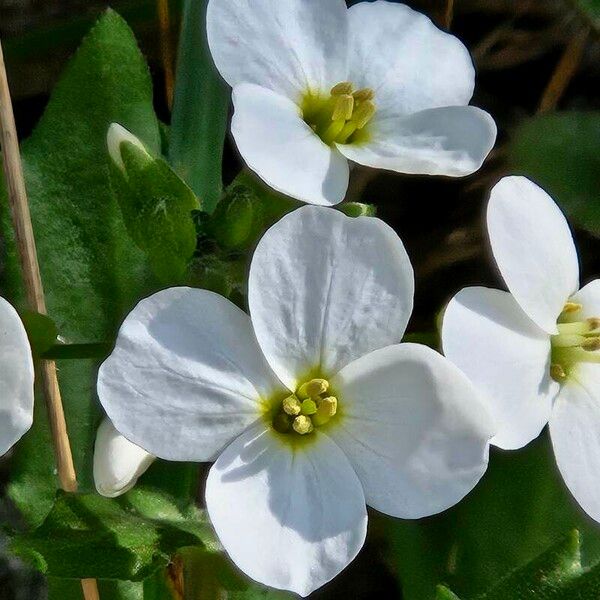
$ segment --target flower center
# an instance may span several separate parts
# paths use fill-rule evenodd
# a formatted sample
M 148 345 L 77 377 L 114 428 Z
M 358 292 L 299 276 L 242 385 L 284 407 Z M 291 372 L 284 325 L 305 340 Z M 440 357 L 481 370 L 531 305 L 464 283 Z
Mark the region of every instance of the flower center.
M 328 394 L 329 388 L 329 382 L 324 379 L 312 379 L 299 386 L 295 393 L 283 399 L 276 409 L 272 422 L 273 428 L 280 433 L 290 433 L 304 436 L 313 432 L 315 428 L 328 423 L 336 415 L 338 402 L 336 397 Z
M 376 107 L 373 101 L 375 92 L 367 87 L 353 92 L 353 84 L 349 82 L 341 82 L 334 86 L 327 95 L 308 92 L 302 100 L 301 104 L 303 119 L 328 146 L 335 143 L 346 144 L 362 141 L 366 138 L 365 126 L 369 123 L 376 111 Z
M 583 306 L 569 301 L 565 306 L 558 320 L 557 326 L 559 333 L 551 337 L 551 357 L 550 374 L 553 379 L 562 383 L 568 376 L 573 367 L 577 364 L 583 362 L 600 362 L 600 318 L 594 317 L 578 321 L 566 321 L 570 316 L 580 311 Z

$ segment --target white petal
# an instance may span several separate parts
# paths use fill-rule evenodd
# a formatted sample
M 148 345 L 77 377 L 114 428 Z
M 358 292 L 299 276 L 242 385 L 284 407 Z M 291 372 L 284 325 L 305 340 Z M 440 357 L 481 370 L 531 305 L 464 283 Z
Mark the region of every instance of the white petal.
M 231 128 L 238 148 L 247 165 L 268 184 L 278 191 L 308 203 L 329 206 L 342 202 L 348 186 L 349 168 L 346 159 L 337 150 L 326 145 L 302 119 L 299 107 L 289 99 L 256 85 L 242 84 L 233 89 L 234 112 Z
M 579 271 L 577 255 L 570 230 L 564 215 L 546 192 L 525 177 L 512 176 L 501 179 L 492 190 L 487 212 L 487 225 L 493 253 L 506 285 L 521 307 L 534 322 L 549 333 L 557 333 L 556 322 L 567 300 L 578 288 Z
M 0 456 L 7 452 L 31 426 L 33 418 L 33 408 L 34 394 L 33 390 L 34 372 L 30 346 L 24 327 L 16 311 L 7 301 L 0 297 Z
M 360 482 L 341 450 L 323 434 L 315 432 L 307 443 L 295 446 L 281 440 L 282 436 L 255 426 L 243 434 L 226 449 L 210 470 L 206 486 L 206 503 L 211 520 L 226 551 L 239 568 L 252 578 L 267 585 L 296 592 L 304 597 L 334 577 L 350 563 L 363 545 L 366 533 L 367 517 L 364 496 Z
M 328 377 L 356 358 L 372 350 L 400 341 L 412 309 L 414 284 L 412 267 L 403 245 L 395 232 L 379 219 L 370 217 L 350 218 L 335 210 L 314 207 L 303 207 L 287 215 L 267 231 L 255 251 L 249 274 L 249 306 L 256 335 L 268 361 L 281 380 L 292 389 L 311 371 Z
M 115 348 L 100 369 L 98 381 L 99 398 L 116 429 L 133 442 L 156 456 L 169 460 L 207 461 L 213 459 L 219 451 L 237 435 L 261 416 L 260 399 L 267 397 L 282 387 L 270 370 L 255 340 L 248 316 L 229 301 L 218 295 L 204 290 L 180 287 L 159 292 L 140 302 L 128 316 L 120 329 Z
M 457 38 L 440 30 L 424 15 L 414 11 L 402 4 L 381 1 L 371 2 L 360 2 L 349 9 L 350 39 L 349 79 L 359 87 L 369 87 L 375 90 L 375 102 L 381 114 L 408 114 L 426 109 L 447 106 L 468 104 L 474 90 L 474 68 L 469 52 Z
M 347 158 L 363 165 L 405 173 L 456 176 L 466 176 L 478 170 L 494 144 L 497 131 L 496 126 L 491 116 L 483 110 L 470 106 L 455 106 L 426 110 L 402 117 L 390 117 L 382 120 L 376 119 L 369 126 L 369 136 L 366 142 L 358 144 L 337 145 L 339 149 Z
M 109 419 L 105 418 L 99 427 L 97 432 L 94 451 L 93 466 L 94 481 L 98 493 L 106 497 L 117 497 L 125 493 L 135 485 L 139 477 L 145 472 L 155 459 L 155 457 L 128 440 L 116 430 Z
M 505 449 L 514 449 L 522 447 L 537 437 L 548 421 L 553 400 L 560 386 L 549 377 L 550 347 L 550 336 L 536 326 L 526 315 L 508 292 L 480 287 L 462 289 L 450 302 L 444 312 L 442 335 L 444 354 L 465 373 L 483 394 L 497 423 L 498 431 L 491 443 Z
M 489 441 L 494 432 L 493 422 L 471 383 L 452 363 L 431 349 L 417 344 L 401 344 L 377 350 L 355 361 L 340 371 L 331 383 L 338 396 L 340 415 L 326 431 L 348 456 L 363 485 L 367 504 L 385 513 L 402 518 L 418 518 L 440 512 L 457 503 L 474 487 L 487 468 Z
M 347 71 L 347 48 L 348 26 L 345 2 L 341 0 L 211 0 L 208 5 L 207 18 L 208 41 L 214 61 L 221 74 L 232 87 L 242 83 L 254 83 L 285 95 L 297 101 L 299 95 L 311 89 L 327 91 L 335 84 L 346 79 Z
M 600 279 L 596 279 L 588 283 L 571 297 L 571 300 L 576 303 L 580 303 L 582 306 L 581 310 L 568 314 L 566 320 L 576 321 L 588 318 L 596 317 L 600 317 Z
M 579 364 L 576 373 L 564 385 L 557 399 L 550 421 L 550 433 L 558 466 L 567 486 L 584 511 L 595 520 L 600 522 L 600 364 Z
M 125 171 L 125 167 L 123 161 L 121 151 L 121 144 L 124 142 L 129 142 L 147 154 L 147 150 L 139 139 L 124 127 L 117 123 L 111 123 L 107 132 L 107 147 L 109 155 L 112 160 L 121 171 Z

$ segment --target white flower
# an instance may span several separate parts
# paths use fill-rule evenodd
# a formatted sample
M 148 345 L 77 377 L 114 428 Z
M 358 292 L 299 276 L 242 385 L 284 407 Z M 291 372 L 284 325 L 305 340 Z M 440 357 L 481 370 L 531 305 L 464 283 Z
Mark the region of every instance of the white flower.
M 25 329 L 16 311 L 7 301 L 0 297 L 0 456 L 4 454 L 28 431 L 32 424 L 34 395 L 33 385 L 34 379 L 34 369 L 30 346 Z
M 109 419 L 105 418 L 98 429 L 95 443 L 93 465 L 93 470 L 95 485 L 99 494 L 108 497 L 117 497 L 129 491 L 136 483 L 138 479 L 149 467 L 156 458 L 128 440 L 117 431 Z
M 442 511 L 460 500 L 477 482 L 487 466 L 488 442 L 493 433 L 488 414 L 467 378 L 449 361 L 431 349 L 413 344 L 392 345 L 401 339 L 412 308 L 413 272 L 403 245 L 392 229 L 376 218 L 351 218 L 331 209 L 306 206 L 284 217 L 264 235 L 254 254 L 249 275 L 249 302 L 251 318 L 225 298 L 204 290 L 172 287 L 140 302 L 122 325 L 114 351 L 99 370 L 98 396 L 116 428 L 129 439 L 164 460 L 215 461 L 207 479 L 206 500 L 208 511 L 221 542 L 235 563 L 251 577 L 263 583 L 306 595 L 338 574 L 359 552 L 365 537 L 367 518 L 365 502 L 384 513 L 412 519 Z
M 494 143 L 497 129 L 489 114 L 468 105 L 474 89 L 474 70 L 468 51 L 458 39 L 437 29 L 428 18 L 401 4 L 382 1 L 359 3 L 347 10 L 344 0 L 209 0 L 207 17 L 208 42 L 218 71 L 233 88 L 234 113 L 231 130 L 246 164 L 274 189 L 312 204 L 333 205 L 343 200 L 349 181 L 348 159 L 363 165 L 406 173 L 463 176 L 478 170 Z
M 537 436 L 548 421 L 558 466 L 567 485 L 584 510 L 595 519 L 600 520 L 600 358 L 600 280 L 593 281 L 579 290 L 578 258 L 567 222 L 558 207 L 544 191 L 524 177 L 506 177 L 493 188 L 487 212 L 488 231 L 494 256 L 509 292 L 479 287 L 465 288 L 453 298 L 446 309 L 443 322 L 443 345 L 446 356 L 461 368 L 486 395 L 498 423 L 498 432 L 492 443 L 506 449 L 522 447 Z

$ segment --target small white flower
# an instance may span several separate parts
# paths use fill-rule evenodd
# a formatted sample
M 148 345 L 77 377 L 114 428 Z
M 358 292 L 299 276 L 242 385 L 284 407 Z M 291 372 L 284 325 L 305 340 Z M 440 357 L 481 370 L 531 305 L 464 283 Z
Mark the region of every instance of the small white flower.
M 34 370 L 31 350 L 25 329 L 16 311 L 7 301 L 0 297 L 0 456 L 4 454 L 28 431 L 32 424 L 34 395 L 33 385 L 34 379 Z
M 567 485 L 584 510 L 600 522 L 600 351 L 600 280 L 593 281 L 579 290 L 578 258 L 567 222 L 558 207 L 544 191 L 524 177 L 506 177 L 493 188 L 487 212 L 488 231 L 494 256 L 509 292 L 479 287 L 465 288 L 449 302 L 443 321 L 443 346 L 446 356 L 461 368 L 486 395 L 498 423 L 498 432 L 492 443 L 507 450 L 522 447 L 537 436 L 548 422 L 558 466 Z
M 493 146 L 497 127 L 486 112 L 468 105 L 474 90 L 474 69 L 468 51 L 458 39 L 437 29 L 428 18 L 401 4 L 382 1 L 359 3 L 347 10 L 344 0 L 210 0 L 207 15 L 208 42 L 218 71 L 233 88 L 234 113 L 231 130 L 246 164 L 274 189 L 312 204 L 333 205 L 343 200 L 349 181 L 348 159 L 363 165 L 406 173 L 463 176 L 477 170 Z
M 99 494 L 108 497 L 117 497 L 129 491 L 136 483 L 138 479 L 149 467 L 156 458 L 128 440 L 117 431 L 109 419 L 105 418 L 98 429 L 95 443 L 93 465 L 93 470 L 95 485 Z
M 331 209 L 306 206 L 284 217 L 263 236 L 254 254 L 249 275 L 249 302 L 251 318 L 225 298 L 204 290 L 172 287 L 140 302 L 121 326 L 115 349 L 99 371 L 98 394 L 116 429 L 151 453 L 167 460 L 216 461 L 207 479 L 206 500 L 208 511 L 221 542 L 235 563 L 251 577 L 263 583 L 306 595 L 335 576 L 355 557 L 364 542 L 367 520 L 365 502 L 382 512 L 404 518 L 417 518 L 442 511 L 460 500 L 477 482 L 487 466 L 488 440 L 493 434 L 490 417 L 467 378 L 443 356 L 424 346 L 396 343 L 402 338 L 413 304 L 413 271 L 404 247 L 394 231 L 377 218 L 351 218 Z

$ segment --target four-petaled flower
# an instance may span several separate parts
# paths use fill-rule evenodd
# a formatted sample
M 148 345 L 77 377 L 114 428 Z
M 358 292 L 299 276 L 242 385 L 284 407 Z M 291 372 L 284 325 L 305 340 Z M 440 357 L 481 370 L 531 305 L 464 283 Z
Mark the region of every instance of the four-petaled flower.
M 15 310 L 7 301 L 0 297 L 0 456 L 6 453 L 22 436 L 31 426 L 33 417 L 34 387 L 34 372 L 32 356 L 30 346 L 24 326 Z
M 98 396 L 117 430 L 152 454 L 168 460 L 214 461 L 206 485 L 206 506 L 218 536 L 234 562 L 251 577 L 266 584 L 306 595 L 332 578 L 356 556 L 365 539 L 367 516 L 365 503 L 385 513 L 408 519 L 437 513 L 455 504 L 472 489 L 486 469 L 490 436 L 494 434 L 491 418 L 470 382 L 450 361 L 425 346 L 399 343 L 412 310 L 413 271 L 402 243 L 392 229 L 375 217 L 350 218 L 330 208 L 304 207 L 284 217 L 264 235 L 253 256 L 249 277 L 250 317 L 225 298 L 208 291 L 181 287 L 164 290 L 140 302 L 122 324 L 114 351 L 99 369 Z
M 381 1 L 359 3 L 348 9 L 344 0 L 209 0 L 207 17 L 208 42 L 218 71 L 233 88 L 234 115 L 231 129 L 239 150 L 248 166 L 274 189 L 311 204 L 334 205 L 345 197 L 349 175 L 348 160 L 367 166 L 414 174 L 465 176 L 477 170 L 495 143 L 496 124 L 486 112 L 468 105 L 474 89 L 474 70 L 468 51 L 458 39 L 437 29 L 428 18 L 401 4 Z
M 600 280 L 595 280 L 580 289 L 578 258 L 568 225 L 561 211 L 544 191 L 524 177 L 506 177 L 493 188 L 487 212 L 487 225 L 493 253 L 509 292 L 481 287 L 464 288 L 450 302 L 444 313 L 443 326 L 443 346 L 446 356 L 461 368 L 485 394 L 498 424 L 498 432 L 492 443 L 506 449 L 520 448 L 537 436 L 549 421 L 550 435 L 559 469 L 570 491 L 585 511 L 600 522 Z

